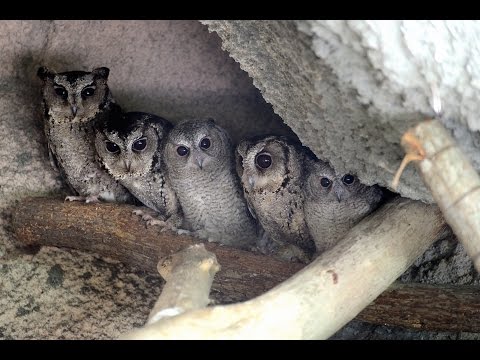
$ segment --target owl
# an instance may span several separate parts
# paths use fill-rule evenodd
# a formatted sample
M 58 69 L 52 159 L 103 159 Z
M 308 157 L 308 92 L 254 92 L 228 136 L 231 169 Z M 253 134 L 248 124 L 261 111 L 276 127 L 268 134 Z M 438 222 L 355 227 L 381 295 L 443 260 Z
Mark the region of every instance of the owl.
M 89 202 L 95 202 L 99 200 L 117 202 L 131 202 L 132 197 L 127 190 L 107 173 L 95 160 L 95 135 L 94 126 L 96 122 L 108 117 L 118 117 L 121 112 L 120 108 L 114 101 L 107 84 L 109 69 L 105 67 L 96 68 L 92 72 L 76 71 L 57 73 L 45 67 L 40 67 L 37 74 L 43 82 L 44 126 L 51 162 L 61 173 L 70 189 L 78 196 L 68 196 L 66 200 L 79 200 Z
M 175 229 L 181 220 L 179 212 L 179 205 L 175 194 L 165 175 L 165 168 L 162 156 L 166 136 L 173 126 L 169 121 L 156 115 L 140 112 L 128 112 L 117 118 L 111 117 L 97 123 L 95 128 L 96 132 L 95 145 L 99 161 L 108 172 L 116 180 L 126 188 L 142 203 L 159 214 L 161 218 L 169 219 L 171 229 Z M 142 216 L 143 212 L 136 212 Z
M 329 249 L 342 239 L 347 232 L 362 219 L 376 209 L 383 199 L 384 193 L 378 185 L 368 186 L 361 183 L 357 177 L 351 174 L 342 174 L 338 175 L 328 163 L 321 161 L 317 161 L 310 166 L 305 185 L 305 216 L 307 225 L 314 240 L 319 253 Z
M 264 136 L 256 138 L 244 140 L 237 146 L 236 153 L 238 174 L 241 178 L 244 194 L 251 210 L 262 226 L 269 241 L 277 245 L 272 247 L 267 243 L 263 243 L 264 251 L 276 254 L 283 258 L 290 257 L 305 262 L 315 253 L 315 244 L 308 230 L 304 214 L 304 199 L 303 186 L 305 178 L 305 165 L 314 159 L 314 155 L 309 150 L 298 143 L 283 136 Z
M 230 138 L 226 131 L 215 123 L 211 118 L 206 120 L 185 120 L 177 124 L 169 134 L 165 145 L 164 154 L 167 176 L 178 198 L 184 217 L 183 227 L 198 237 L 240 248 L 250 249 L 255 246 L 258 235 L 258 230 L 255 221 L 248 210 L 235 169 L 234 149 Z

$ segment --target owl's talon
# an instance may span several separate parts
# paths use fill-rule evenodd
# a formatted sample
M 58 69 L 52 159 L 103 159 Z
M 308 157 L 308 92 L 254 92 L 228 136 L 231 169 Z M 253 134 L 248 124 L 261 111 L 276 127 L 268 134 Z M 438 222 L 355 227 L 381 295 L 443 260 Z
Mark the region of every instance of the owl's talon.
M 151 219 L 146 221 L 146 223 L 148 226 L 152 226 L 156 225 L 164 227 L 165 225 L 166 227 L 166 222 L 162 220 L 156 219 L 151 218 Z
M 176 230 L 176 233 L 179 235 L 184 235 L 193 236 L 193 233 L 191 231 L 179 228 L 179 229 Z
M 99 196 L 90 195 L 92 196 L 88 196 L 85 200 L 86 203 L 99 203 L 101 202 L 98 197 Z
M 72 202 L 75 201 L 86 201 L 86 197 L 80 196 L 67 196 L 64 201 L 68 201 Z
M 149 209 L 136 209 L 132 211 L 133 214 L 141 217 L 143 221 L 145 221 L 147 226 L 148 225 L 163 225 L 162 221 L 164 221 L 164 216 L 153 210 Z
M 161 230 L 160 231 L 160 232 L 164 232 L 168 231 L 177 232 L 178 229 L 174 226 L 173 225 L 169 225 L 167 221 L 166 227 L 165 225 Z
M 147 214 L 146 214 L 142 216 L 142 220 L 143 220 L 148 223 L 153 221 L 154 219 L 151 215 Z

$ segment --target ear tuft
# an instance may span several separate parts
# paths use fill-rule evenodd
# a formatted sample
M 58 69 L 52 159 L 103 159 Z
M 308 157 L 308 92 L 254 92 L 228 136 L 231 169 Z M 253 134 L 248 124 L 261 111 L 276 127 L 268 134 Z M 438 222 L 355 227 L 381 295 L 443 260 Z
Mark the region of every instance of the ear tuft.
M 109 68 L 105 67 L 101 67 L 93 70 L 92 72 L 95 76 L 95 77 L 99 78 L 108 79 L 109 73 L 110 72 Z
M 42 66 L 37 71 L 37 76 L 44 81 L 48 78 L 52 78 L 55 76 L 55 72 L 52 71 L 47 68 L 48 67 Z

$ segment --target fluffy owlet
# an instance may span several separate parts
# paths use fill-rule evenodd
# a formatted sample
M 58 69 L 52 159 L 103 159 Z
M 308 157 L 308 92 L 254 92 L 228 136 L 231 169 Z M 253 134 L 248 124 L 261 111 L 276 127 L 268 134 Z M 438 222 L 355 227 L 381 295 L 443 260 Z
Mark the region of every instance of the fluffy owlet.
M 123 113 L 119 118 L 111 117 L 97 124 L 95 146 L 100 161 L 112 176 L 125 187 L 139 200 L 145 205 L 166 218 L 177 217 L 179 206 L 174 192 L 165 177 L 165 168 L 162 157 L 164 143 L 166 136 L 172 127 L 171 123 L 165 119 L 154 115 L 140 112 Z
M 102 200 L 106 201 L 127 202 L 131 200 L 131 196 L 126 189 L 112 178 L 95 160 L 95 152 L 94 141 L 95 137 L 94 124 L 98 121 L 110 116 L 114 116 L 121 111 L 119 106 L 115 104 L 107 84 L 109 69 L 105 67 L 97 68 L 91 72 L 73 71 L 57 73 L 44 67 L 40 67 L 37 74 L 43 81 L 44 126 L 51 160 L 54 165 L 60 172 L 69 186 L 78 196 L 69 196 L 66 200 L 84 200 L 88 202 Z
M 313 159 L 314 155 L 307 149 L 299 144 L 282 136 L 266 136 L 266 137 L 242 141 L 237 148 L 237 154 L 238 172 L 241 177 L 244 193 L 250 208 L 257 218 L 271 241 L 278 246 L 271 251 L 284 258 L 296 258 L 305 262 L 315 251 L 315 244 L 309 233 L 305 220 L 303 205 L 304 200 L 303 187 L 305 176 L 305 164 Z M 295 251 L 291 251 L 297 247 L 306 253 L 302 255 Z
M 191 120 L 183 121 L 175 126 L 168 136 L 164 152 L 164 156 L 168 178 L 178 197 L 184 216 L 184 227 L 191 231 L 198 237 L 236 247 L 247 248 L 257 243 L 257 225 L 248 210 L 235 169 L 234 149 L 229 136 L 225 130 L 215 124 L 211 118 L 207 120 Z
M 343 238 L 348 231 L 363 218 L 376 209 L 383 198 L 383 191 L 378 185 L 368 186 L 362 184 L 355 175 L 347 174 L 337 175 L 334 169 L 325 162 L 317 161 L 310 168 L 305 187 L 305 217 L 311 234 L 314 239 L 318 252 L 322 252 L 330 248 Z

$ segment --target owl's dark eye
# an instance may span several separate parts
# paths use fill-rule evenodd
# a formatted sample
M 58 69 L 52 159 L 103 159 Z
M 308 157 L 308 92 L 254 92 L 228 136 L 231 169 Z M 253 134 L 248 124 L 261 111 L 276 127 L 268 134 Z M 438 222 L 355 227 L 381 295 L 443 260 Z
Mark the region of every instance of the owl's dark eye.
M 182 157 L 187 155 L 189 153 L 189 149 L 187 147 L 183 146 L 179 146 L 178 148 L 177 146 L 177 151 L 178 155 L 182 156 Z
M 272 163 L 272 159 L 270 155 L 268 154 L 262 153 L 264 154 L 258 154 L 255 161 L 257 166 L 263 169 L 266 169 L 270 167 Z
M 203 138 L 200 143 L 200 147 L 203 149 L 207 149 L 211 146 L 211 142 L 210 139 L 206 138 Z
M 331 181 L 328 178 L 324 177 L 322 179 L 321 177 L 320 183 L 322 187 L 327 188 L 331 185 Z
M 147 144 L 147 140 L 146 138 L 142 138 L 138 140 L 137 140 L 133 143 L 132 148 L 133 150 L 138 152 L 142 151 L 146 148 Z
M 113 142 L 108 141 L 107 140 L 105 144 L 107 151 L 109 151 L 111 153 L 118 153 L 120 150 L 119 146 Z
M 55 93 L 59 96 L 65 99 L 68 97 L 68 93 L 66 89 L 63 87 L 55 87 Z
M 88 87 L 82 90 L 82 97 L 88 97 L 93 96 L 95 92 L 95 88 L 91 87 Z
M 350 185 L 354 183 L 355 179 L 355 177 L 353 175 L 347 174 L 343 176 L 342 180 L 345 185 Z

